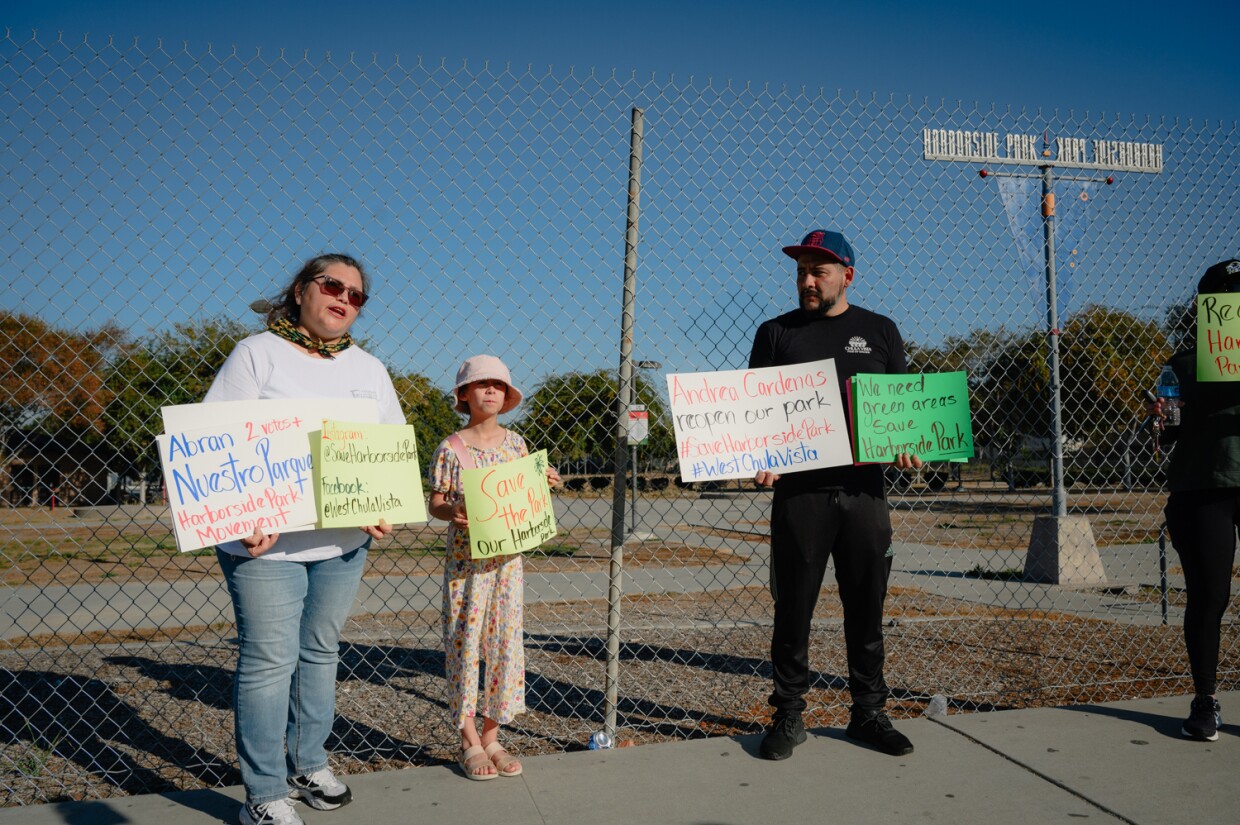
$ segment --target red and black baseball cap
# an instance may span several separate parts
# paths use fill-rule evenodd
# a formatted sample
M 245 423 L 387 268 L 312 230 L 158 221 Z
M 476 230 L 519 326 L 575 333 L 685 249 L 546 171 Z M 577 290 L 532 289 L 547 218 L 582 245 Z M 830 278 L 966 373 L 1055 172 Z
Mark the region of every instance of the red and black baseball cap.
M 855 255 L 850 245 L 840 233 L 822 229 L 816 229 L 811 231 L 804 237 L 799 245 L 782 247 L 782 251 L 787 255 L 795 259 L 803 254 L 810 253 L 823 254 L 846 266 L 855 266 Z
M 1236 292 L 1240 290 L 1240 260 L 1230 259 L 1215 264 L 1207 269 L 1199 281 L 1198 293 L 1206 293 Z

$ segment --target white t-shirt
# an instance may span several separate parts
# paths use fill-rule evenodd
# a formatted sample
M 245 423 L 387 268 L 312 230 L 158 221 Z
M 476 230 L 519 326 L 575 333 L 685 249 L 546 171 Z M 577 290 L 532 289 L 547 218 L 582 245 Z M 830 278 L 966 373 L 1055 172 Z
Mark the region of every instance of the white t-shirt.
M 304 349 L 269 332 L 263 332 L 240 341 L 221 367 L 205 397 L 204 402 L 317 397 L 336 398 L 370 398 L 377 401 L 381 423 L 406 423 L 389 374 L 381 361 L 354 345 L 328 359 L 309 356 Z M 315 561 L 340 556 L 361 546 L 369 538 L 360 528 L 350 527 L 282 533 L 272 549 L 258 558 L 273 560 Z M 235 555 L 249 556 L 239 540 L 220 544 L 219 549 Z

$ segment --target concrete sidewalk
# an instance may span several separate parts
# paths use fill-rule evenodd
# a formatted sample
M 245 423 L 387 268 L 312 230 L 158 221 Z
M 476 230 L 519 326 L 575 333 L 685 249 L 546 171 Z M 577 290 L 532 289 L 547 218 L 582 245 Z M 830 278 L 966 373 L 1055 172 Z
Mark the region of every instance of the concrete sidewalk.
M 840 729 L 816 729 L 788 762 L 773 763 L 756 758 L 759 735 L 526 758 L 522 777 L 477 784 L 448 767 L 417 768 L 349 777 L 357 801 L 338 812 L 323 813 L 296 806 L 307 824 L 454 825 L 464 822 L 515 825 L 616 825 L 633 823 L 744 824 L 766 822 L 939 823 L 1011 825 L 1080 822 L 1162 825 L 1240 822 L 1235 790 L 1240 769 L 1240 726 L 1224 726 L 1216 743 L 1200 743 L 1181 738 L 1178 728 L 1190 702 L 1186 696 L 1073 707 L 992 712 L 898 722 L 915 744 L 915 754 L 894 759 L 849 741 Z M 236 822 L 239 787 L 0 810 L 0 825 L 213 825 Z M 1222 706 L 1240 711 L 1240 692 L 1220 695 Z

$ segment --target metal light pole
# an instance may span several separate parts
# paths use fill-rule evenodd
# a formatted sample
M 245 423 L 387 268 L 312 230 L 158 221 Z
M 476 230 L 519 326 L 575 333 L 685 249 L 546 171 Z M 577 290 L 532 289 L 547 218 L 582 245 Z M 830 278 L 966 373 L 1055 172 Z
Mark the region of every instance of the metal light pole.
M 1042 185 L 1043 240 L 1047 303 L 1047 329 L 1052 441 L 1053 515 L 1036 515 L 1023 575 L 1025 581 L 1059 584 L 1094 584 L 1107 582 L 1088 518 L 1084 516 L 1068 516 L 1063 457 L 1064 446 L 1055 263 L 1055 218 L 1054 171 L 1055 167 L 1103 172 L 1121 171 L 1160 174 L 1163 168 L 1163 148 L 1161 144 L 1078 137 L 1055 138 L 1056 157 L 1052 159 L 1050 134 L 1008 134 L 1002 142 L 997 132 L 925 127 L 922 136 L 925 160 L 1038 167 L 1041 174 L 993 173 L 982 167 L 979 176 L 1040 178 Z M 1113 182 L 1113 177 L 1085 178 L 1061 175 L 1059 179 Z M 1000 145 L 1006 148 L 1006 154 L 1000 154 Z M 1039 137 L 1043 148 L 1038 152 Z
M 1163 168 L 1162 145 L 1075 137 L 1056 138 L 1057 156 L 1052 160 L 1051 140 L 1047 131 L 1041 136 L 1042 150 L 1037 150 L 1038 135 L 1010 134 L 1001 142 L 998 133 L 979 131 L 925 128 L 922 137 L 925 160 L 973 163 L 979 162 L 1039 168 L 1039 175 L 1010 172 L 992 172 L 985 168 L 979 171 L 980 177 L 1040 177 L 1042 188 L 1043 241 L 1047 304 L 1048 365 L 1050 369 L 1053 452 L 1052 463 L 1054 516 L 1066 516 L 1066 494 L 1063 463 L 1063 425 L 1059 354 L 1059 322 L 1057 311 L 1055 256 L 1055 168 L 1160 174 Z M 1104 178 L 1059 175 L 1059 179 L 1113 183 L 1113 175 Z M 1006 146 L 1006 157 L 999 154 L 1001 144 Z M 1094 158 L 1087 159 L 1091 147 Z
M 1059 350 L 1060 333 L 1057 312 L 1055 253 L 1055 197 L 1053 189 L 1053 168 L 1048 165 L 1042 167 L 1042 205 L 1046 283 L 1049 363 L 1051 387 L 1052 436 L 1053 442 L 1052 465 L 1053 494 L 1052 499 L 1054 515 L 1058 517 L 1067 516 L 1065 479 L 1063 461 L 1063 426 Z
M 1064 466 L 1064 443 L 1060 354 L 1060 329 L 1058 311 L 1055 251 L 1055 229 L 1056 207 L 1054 188 L 1054 164 L 1041 164 L 1039 175 L 980 170 L 979 175 L 982 179 L 989 177 L 1040 178 L 1042 188 L 1041 211 L 1043 222 L 1043 246 L 1046 300 L 1047 336 L 1052 452 L 1052 514 L 1058 518 L 1067 516 L 1067 497 Z M 1113 183 L 1113 177 L 1060 176 L 1061 180 Z

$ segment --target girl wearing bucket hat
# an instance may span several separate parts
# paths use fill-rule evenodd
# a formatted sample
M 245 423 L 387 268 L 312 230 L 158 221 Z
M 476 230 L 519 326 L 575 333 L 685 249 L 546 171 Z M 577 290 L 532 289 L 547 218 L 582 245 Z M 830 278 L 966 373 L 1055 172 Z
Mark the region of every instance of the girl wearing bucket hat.
M 448 523 L 442 606 L 448 708 L 452 722 L 461 732 L 460 766 L 467 778 L 479 781 L 521 775 L 523 766 L 498 743 L 499 726 L 510 722 L 525 709 L 525 676 L 523 642 L 523 559 L 519 553 L 475 561 L 471 556 L 461 474 L 461 469 L 499 465 L 529 455 L 523 437 L 499 425 L 498 416 L 515 408 L 523 398 L 502 361 L 492 355 L 478 355 L 465 360 L 458 372 L 453 392 L 457 411 L 470 416 L 466 426 L 440 444 L 432 460 L 430 514 Z M 560 485 L 559 472 L 548 466 L 547 479 L 552 487 Z M 486 660 L 485 687 L 480 695 L 478 678 L 482 660 Z M 476 728 L 475 716 L 483 716 L 481 735 Z

